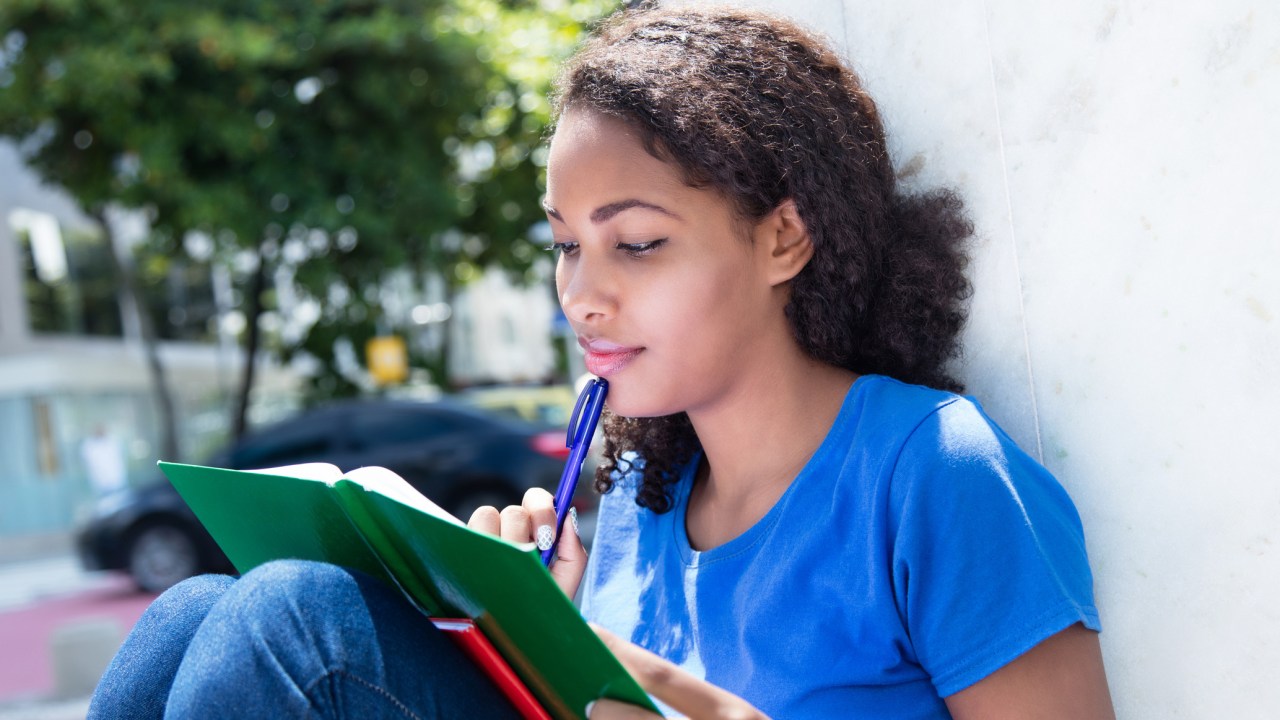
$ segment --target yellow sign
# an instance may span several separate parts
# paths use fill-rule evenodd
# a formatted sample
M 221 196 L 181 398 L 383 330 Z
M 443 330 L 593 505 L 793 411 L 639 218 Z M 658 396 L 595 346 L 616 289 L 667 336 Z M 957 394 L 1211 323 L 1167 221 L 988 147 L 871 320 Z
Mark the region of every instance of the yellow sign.
M 405 340 L 399 336 L 381 336 L 371 338 L 366 344 L 366 358 L 368 369 L 375 383 L 382 385 L 403 383 L 408 377 L 408 358 Z

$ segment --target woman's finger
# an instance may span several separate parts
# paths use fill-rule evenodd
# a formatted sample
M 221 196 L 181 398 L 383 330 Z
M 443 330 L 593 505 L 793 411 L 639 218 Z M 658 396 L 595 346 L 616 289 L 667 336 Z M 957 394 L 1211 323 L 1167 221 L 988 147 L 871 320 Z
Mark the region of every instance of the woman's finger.
M 474 510 L 466 526 L 477 531 L 496 536 L 500 534 L 500 528 L 501 524 L 499 511 L 494 506 L 481 506 Z
M 511 542 L 520 543 L 526 543 L 532 541 L 532 525 L 529 512 L 522 507 L 522 506 L 506 506 L 501 512 L 501 522 L 500 537 Z
M 546 489 L 535 487 L 526 491 L 521 505 L 528 513 L 533 530 L 533 538 L 540 552 L 544 551 L 551 546 L 556 536 L 556 510 L 554 506 L 554 498 Z
M 568 598 L 574 598 L 584 573 L 587 562 L 587 553 L 578 534 L 576 510 L 571 508 L 562 531 L 562 536 L 556 548 L 556 556 L 550 568 L 550 573 Z
M 468 522 L 469 528 L 517 543 L 536 542 L 534 526 L 539 516 L 544 524 L 553 525 L 555 520 L 550 493 L 540 489 L 538 493 L 530 492 L 526 494 L 526 505 L 509 506 L 500 511 L 491 506 L 483 506 L 476 509 Z M 571 509 L 562 532 L 563 537 L 557 546 L 556 558 L 551 567 L 551 574 L 564 593 L 570 598 L 574 597 L 586 567 L 587 554 L 577 532 L 576 512 Z

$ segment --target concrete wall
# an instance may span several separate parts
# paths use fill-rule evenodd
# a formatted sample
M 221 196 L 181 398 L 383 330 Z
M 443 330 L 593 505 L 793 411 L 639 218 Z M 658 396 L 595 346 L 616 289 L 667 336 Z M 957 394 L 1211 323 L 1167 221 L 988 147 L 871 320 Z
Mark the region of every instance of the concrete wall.
M 740 0 L 741 4 L 774 9 L 825 32 L 860 72 L 885 115 L 896 163 L 913 186 L 954 185 L 965 195 L 979 232 L 973 276 L 977 287 L 962 372 L 972 391 L 1015 438 L 1051 468 L 1075 498 L 1085 524 L 1105 630 L 1101 639 L 1120 718 L 1273 718 L 1280 696 L 1280 481 L 1273 457 L 1280 417 L 1280 178 L 1280 4 L 1258 0 L 1166 4 L 1104 0 L 1058 3 L 987 0 L 874 2 L 869 0 Z

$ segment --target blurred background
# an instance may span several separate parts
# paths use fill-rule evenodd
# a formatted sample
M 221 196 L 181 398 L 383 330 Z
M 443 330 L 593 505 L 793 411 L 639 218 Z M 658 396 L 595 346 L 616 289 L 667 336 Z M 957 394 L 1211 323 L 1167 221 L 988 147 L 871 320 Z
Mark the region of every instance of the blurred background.
M 266 1 L 0 0 L 0 719 L 83 717 L 86 692 L 156 587 L 217 559 L 156 480 L 156 459 L 244 461 L 374 457 L 442 490 L 458 506 L 520 489 L 452 449 L 506 444 L 501 456 L 552 466 L 581 365 L 555 305 L 540 209 L 549 77 L 585 29 L 619 3 L 558 0 Z M 1255 0 L 1165 4 L 1130 0 L 1030 3 L 1013 0 L 733 0 L 789 15 L 825 34 L 860 73 L 888 127 L 891 155 L 904 189 L 957 188 L 976 225 L 970 272 L 976 289 L 956 375 L 1008 433 L 1058 477 L 1081 511 L 1093 567 L 1109 679 L 1120 718 L 1272 718 L 1280 696 L 1273 669 L 1280 665 L 1280 555 L 1274 550 L 1280 495 L 1272 455 L 1280 411 L 1280 134 L 1268 129 L 1280 113 L 1280 4 Z M 405 417 L 394 432 L 378 432 L 369 415 Z M 531 468 L 516 483 L 540 482 Z
M 554 485 L 565 457 L 564 432 L 583 370 L 575 341 L 555 300 L 548 232 L 541 211 L 551 75 L 589 25 L 618 5 L 600 0 L 370 0 L 242 1 L 4 0 L 0 5 L 0 586 L 0 716 L 83 716 L 85 698 L 103 665 L 154 593 L 193 572 L 226 567 L 224 559 L 155 468 L 158 459 L 252 468 L 324 459 L 346 467 L 377 463 L 394 469 L 464 519 L 476 504 L 517 502 L 529 485 Z M 589 534 L 594 502 L 582 492 L 579 507 Z

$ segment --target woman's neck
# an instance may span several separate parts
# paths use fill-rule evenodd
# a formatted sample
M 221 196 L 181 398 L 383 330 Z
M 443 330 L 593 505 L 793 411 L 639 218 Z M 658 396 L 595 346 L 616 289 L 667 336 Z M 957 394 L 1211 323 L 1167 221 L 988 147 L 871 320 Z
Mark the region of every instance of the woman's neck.
M 689 416 L 703 448 L 704 459 L 690 496 L 686 524 L 690 541 L 696 549 L 710 549 L 738 536 L 769 511 L 826 437 L 857 374 L 811 359 L 796 346 L 793 351 L 755 366 L 760 370 L 748 374 L 712 406 L 689 409 Z

